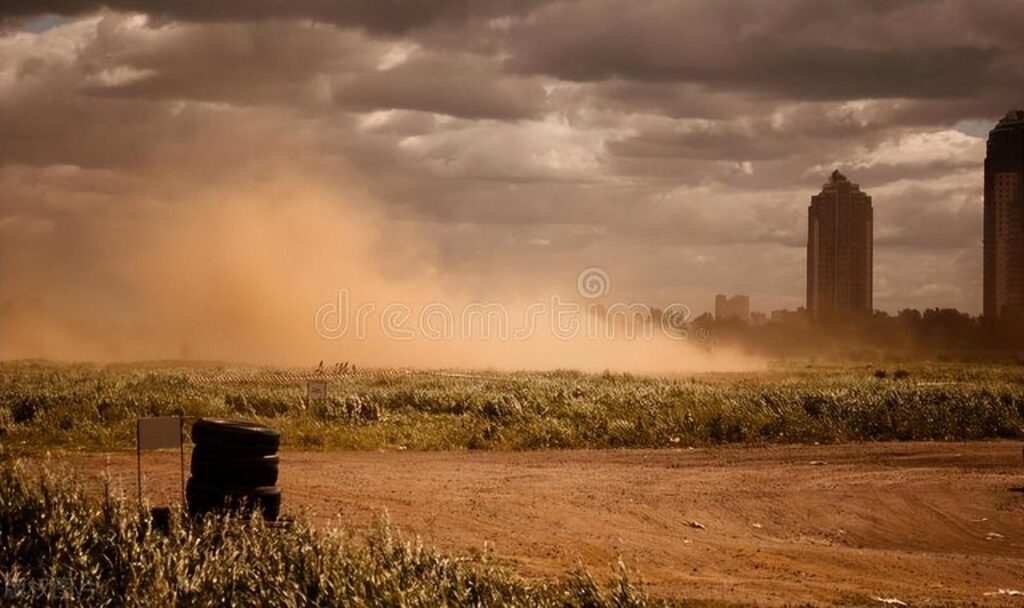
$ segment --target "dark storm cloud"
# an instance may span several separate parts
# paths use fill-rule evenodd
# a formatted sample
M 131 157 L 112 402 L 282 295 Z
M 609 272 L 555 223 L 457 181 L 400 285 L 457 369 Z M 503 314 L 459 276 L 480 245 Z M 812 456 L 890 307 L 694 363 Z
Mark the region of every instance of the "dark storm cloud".
M 81 53 L 76 67 L 83 77 L 82 90 L 83 94 L 158 99 L 188 99 L 229 102 L 241 105 L 268 103 L 294 104 L 301 107 L 317 101 L 317 77 L 324 74 L 357 73 L 372 69 L 382 46 L 357 33 L 319 24 L 273 21 L 249 24 L 212 24 L 147 29 L 129 28 L 112 18 L 102 20 L 97 35 Z M 134 69 L 138 76 L 120 81 L 88 80 L 88 75 L 112 69 Z
M 755 109 L 738 118 L 711 120 L 668 120 L 661 118 L 636 121 L 636 133 L 621 139 L 614 139 L 608 142 L 608 150 L 616 156 L 628 158 L 669 158 L 719 160 L 767 160 L 788 158 L 815 145 L 848 141 L 855 139 L 863 143 L 877 140 L 886 126 L 879 122 L 859 122 L 856 116 L 832 105 L 814 104 L 802 104 L 784 109 L 774 109 L 770 115 L 759 115 Z
M 425 111 L 468 118 L 519 119 L 538 115 L 546 95 L 540 84 L 529 79 L 501 75 L 487 61 L 470 55 L 430 54 L 406 62 L 393 69 L 373 71 L 348 78 L 340 78 L 334 81 L 332 101 L 340 107 L 358 111 L 373 110 L 383 108 Z
M 1024 23 L 1024 4 L 1008 2 L 941 3 L 924 1 L 871 3 L 855 2 L 656 2 L 619 3 L 615 2 L 567 2 L 542 8 L 513 30 L 510 38 L 516 51 L 508 63 L 516 69 L 543 73 L 574 81 L 600 81 L 612 78 L 657 82 L 686 82 L 799 99 L 908 98 L 958 98 L 978 95 L 999 79 L 1022 74 L 1017 58 L 1022 44 L 1020 34 L 1003 22 Z
M 609 142 L 608 147 L 610 152 L 618 156 L 640 159 L 666 157 L 717 160 L 735 160 L 738 153 L 746 160 L 758 160 L 776 158 L 791 153 L 792 149 L 781 146 L 764 137 L 753 136 L 726 129 L 718 131 L 706 129 L 699 129 L 685 133 L 667 133 L 657 132 Z M 746 144 L 741 147 L 736 144 L 741 143 Z
M 396 222 L 421 224 L 437 243 L 441 266 L 469 284 L 498 276 L 571 275 L 574 266 L 638 262 L 629 284 L 639 298 L 691 290 L 696 300 L 722 289 L 746 291 L 777 306 L 800 303 L 807 204 L 836 167 L 875 197 L 877 257 L 909 268 L 878 268 L 879 306 L 921 305 L 930 293 L 944 299 L 932 305 L 976 306 L 972 276 L 979 241 L 980 176 L 985 130 L 1008 108 L 1024 104 L 1024 2 L 911 0 L 886 2 L 819 1 L 469 2 L 152 2 L 117 0 L 101 3 L 17 0 L 0 5 L 0 229 L 28 261 L 33 236 L 57 227 L 71 234 L 89 209 L 108 217 L 140 214 L 165 196 L 147 185 L 146 172 L 173 170 L 176 162 L 202 152 L 212 160 L 186 163 L 189 181 L 258 178 L 265 153 L 354 170 L 365 189 Z M 948 277 L 920 268 L 931 256 L 949 262 Z M 74 249 L 75 239 L 63 239 L 62 251 L 41 257 L 56 259 Z M 32 21 L 49 12 L 65 18 Z
M 61 15 L 77 16 L 91 14 L 104 7 L 115 11 L 144 13 L 161 20 L 174 21 L 209 22 L 254 21 L 272 19 L 309 19 L 322 22 L 357 27 L 390 34 L 398 34 L 411 29 L 440 21 L 464 19 L 468 14 L 471 3 L 467 0 L 311 0 L 281 2 L 274 0 L 243 0 L 220 2 L 189 0 L 169 3 L 149 0 L 115 0 L 99 2 L 59 0 L 7 0 L 0 9 L 0 15 L 8 17 L 20 17 L 51 13 Z

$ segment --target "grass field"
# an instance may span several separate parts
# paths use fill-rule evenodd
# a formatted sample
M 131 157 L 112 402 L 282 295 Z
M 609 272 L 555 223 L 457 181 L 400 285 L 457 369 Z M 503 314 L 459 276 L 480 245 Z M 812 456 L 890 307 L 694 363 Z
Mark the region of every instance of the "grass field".
M 24 605 L 117 604 L 121 598 L 135 598 L 136 605 L 247 605 L 278 597 L 283 605 L 348 605 L 470 605 L 635 606 L 660 604 L 623 570 L 602 577 L 562 567 L 531 579 L 491 561 L 485 550 L 462 558 L 401 538 L 383 524 L 374 531 L 348 535 L 299 521 L 285 529 L 240 519 L 212 519 L 201 523 L 175 518 L 168 534 L 150 531 L 132 504 L 115 491 L 87 491 L 68 474 L 48 470 L 37 455 L 50 449 L 119 450 L 133 448 L 135 419 L 140 416 L 172 415 L 255 418 L 281 430 L 285 449 L 528 450 L 558 448 L 679 448 L 725 444 L 836 443 L 855 441 L 962 440 L 1024 437 L 1024 366 L 944 363 L 869 365 L 779 364 L 757 373 L 656 377 L 564 371 L 527 373 L 351 370 L 325 374 L 311 370 L 161 363 L 104 366 L 11 362 L 0 364 L 0 584 L 3 597 Z M 729 535 L 729 515 L 720 516 L 715 538 L 724 543 L 750 543 L 750 522 L 739 522 L 735 538 Z M 305 382 L 312 377 L 329 381 L 329 399 L 307 402 Z M 807 534 L 802 523 L 793 527 L 796 543 Z M 856 471 L 862 481 L 880 473 L 867 469 Z M 681 515 L 669 518 L 691 533 Z M 701 595 L 673 593 L 679 602 Z
M 385 523 L 367 536 L 349 539 L 336 532 L 323 533 L 300 521 L 285 529 L 269 527 L 258 519 L 210 518 L 197 522 L 174 517 L 168 532 L 153 531 L 130 502 L 108 491 L 103 497 L 89 496 L 72 477 L 48 471 L 29 475 L 22 467 L 9 463 L 0 464 L 0 597 L 8 605 L 68 606 L 91 605 L 183 606 L 258 605 L 301 606 L 550 606 L 579 607 L 663 605 L 649 600 L 622 569 L 607 583 L 600 583 L 580 569 L 561 578 L 529 582 L 489 563 L 486 554 L 472 559 L 450 557 L 394 535 Z
M 789 363 L 759 373 L 656 377 L 562 371 L 539 373 L 467 373 L 362 371 L 328 375 L 330 399 L 307 403 L 304 378 L 317 376 L 312 371 L 206 365 L 145 364 L 104 366 L 13 362 L 0 364 L 0 435 L 12 451 L 52 448 L 121 449 L 133 447 L 136 416 L 176 415 L 253 418 L 282 429 L 284 447 L 358 449 L 498 449 L 681 447 L 736 443 L 830 443 L 858 441 L 1018 438 L 1024 436 L 1024 366 L 951 363 L 831 366 Z

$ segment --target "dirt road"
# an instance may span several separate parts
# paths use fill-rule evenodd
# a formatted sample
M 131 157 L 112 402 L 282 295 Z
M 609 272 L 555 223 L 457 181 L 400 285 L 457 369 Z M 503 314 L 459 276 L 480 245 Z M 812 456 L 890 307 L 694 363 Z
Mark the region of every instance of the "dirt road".
M 961 603 L 1024 606 L 1024 597 L 998 593 L 1000 589 L 1024 590 L 1024 468 L 1020 443 L 918 443 L 690 450 L 412 453 L 408 452 L 284 452 L 280 478 L 287 512 L 305 509 L 318 520 L 365 528 L 386 509 L 392 524 L 441 548 L 464 553 L 483 551 L 486 543 L 499 558 L 526 575 L 563 573 L 580 561 L 602 579 L 619 555 L 655 595 L 765 603 L 881 603 L 871 597 L 895 598 L 912 604 Z M 70 455 L 77 468 L 94 478 L 105 470 L 134 492 L 134 453 Z M 146 460 L 147 480 L 159 501 L 177 480 L 177 458 L 159 454 Z

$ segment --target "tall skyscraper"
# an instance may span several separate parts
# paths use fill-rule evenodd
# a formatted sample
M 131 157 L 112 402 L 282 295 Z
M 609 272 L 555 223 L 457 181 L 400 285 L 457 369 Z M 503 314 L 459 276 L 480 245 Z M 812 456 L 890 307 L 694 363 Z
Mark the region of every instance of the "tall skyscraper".
M 807 261 L 807 309 L 814 318 L 872 312 L 873 207 L 870 197 L 837 170 L 832 174 L 819 195 L 813 196 L 809 207 Z
M 1020 316 L 1024 311 L 1024 111 L 1009 112 L 989 133 L 985 163 L 984 188 L 984 316 L 993 319 L 1008 316 Z

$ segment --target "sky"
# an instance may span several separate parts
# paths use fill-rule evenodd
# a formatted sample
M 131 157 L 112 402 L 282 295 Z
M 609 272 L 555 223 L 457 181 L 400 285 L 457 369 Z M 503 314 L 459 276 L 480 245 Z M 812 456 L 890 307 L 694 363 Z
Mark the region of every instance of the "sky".
M 9 308 L 64 309 L 144 316 L 154 292 L 139 288 L 138 275 L 158 276 L 181 291 L 238 275 L 230 261 L 269 231 L 291 231 L 283 251 L 258 253 L 273 266 L 276 256 L 298 257 L 326 216 L 340 223 L 332 239 L 366 238 L 359 259 L 380 277 L 426 282 L 480 297 L 530 298 L 560 285 L 572 288 L 582 268 L 605 270 L 616 298 L 662 305 L 681 302 L 698 312 L 712 308 L 714 293 L 748 293 L 753 311 L 799 307 L 805 302 L 806 207 L 836 167 L 874 198 L 874 306 L 879 309 L 954 307 L 977 314 L 981 307 L 982 168 L 987 130 L 1010 109 L 1024 107 L 1024 2 L 1017 0 L 542 1 L 236 0 L 201 2 L 6 0 L 0 8 L 0 300 Z M 182 250 L 223 274 L 200 279 L 168 268 Z M 314 267 L 320 295 L 336 287 L 360 288 L 333 275 L 328 263 L 299 260 Z M 234 227 L 248 222 L 253 241 L 235 242 Z M 278 289 L 288 290 L 289 270 L 273 275 Z M 359 223 L 358 238 L 346 235 L 345 218 Z M 311 213 L 309 226 L 281 219 Z M 255 225 L 269 205 L 276 220 Z M 176 251 L 167 261 L 153 251 Z

